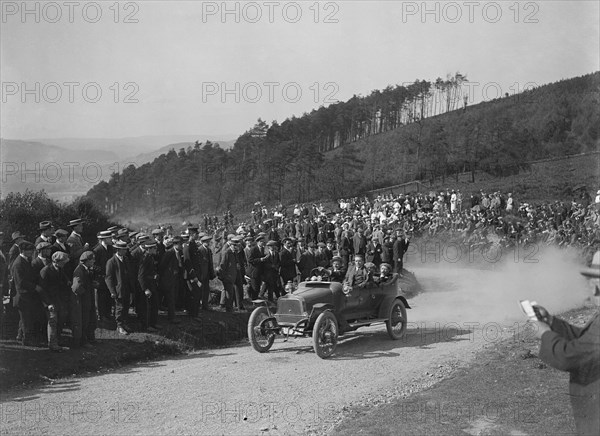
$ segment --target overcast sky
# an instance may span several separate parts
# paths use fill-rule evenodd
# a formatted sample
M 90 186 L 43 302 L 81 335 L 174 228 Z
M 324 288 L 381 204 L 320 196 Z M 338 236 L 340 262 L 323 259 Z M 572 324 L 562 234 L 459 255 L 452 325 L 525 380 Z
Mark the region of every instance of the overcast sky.
M 3 138 L 20 139 L 46 137 L 116 137 L 154 135 L 201 134 L 234 137 L 251 127 L 259 117 L 269 122 L 299 115 L 335 100 L 345 101 L 354 94 L 368 95 L 372 90 L 419 79 L 432 80 L 460 70 L 472 83 L 472 102 L 519 90 L 531 83 L 539 85 L 600 70 L 599 1 L 410 2 L 394 1 L 296 2 L 211 2 L 191 1 L 85 2 L 27 3 L 2 1 L 0 70 L 2 85 L 1 128 Z

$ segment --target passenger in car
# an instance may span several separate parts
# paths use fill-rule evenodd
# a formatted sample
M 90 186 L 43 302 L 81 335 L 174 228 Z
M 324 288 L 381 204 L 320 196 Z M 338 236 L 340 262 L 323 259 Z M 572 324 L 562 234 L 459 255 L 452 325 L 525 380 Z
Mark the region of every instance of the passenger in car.
M 381 286 L 387 285 L 392 283 L 397 280 L 398 274 L 393 273 L 391 265 L 387 263 L 382 263 L 380 266 L 380 272 L 379 276 L 375 277 L 373 280 Z
M 372 282 L 372 277 L 370 271 L 365 267 L 363 255 L 356 254 L 354 258 L 354 262 L 349 268 L 344 280 L 343 284 L 343 288 L 350 290 L 355 287 L 360 288 L 365 288 L 369 282 Z

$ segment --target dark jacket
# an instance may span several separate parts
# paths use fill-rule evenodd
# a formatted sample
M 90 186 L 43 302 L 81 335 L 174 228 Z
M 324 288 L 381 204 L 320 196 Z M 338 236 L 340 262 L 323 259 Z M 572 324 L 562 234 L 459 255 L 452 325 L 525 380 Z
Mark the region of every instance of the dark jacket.
M 139 265 L 138 270 L 138 274 L 137 279 L 139 284 L 142 291 L 150 290 L 151 292 L 155 292 L 156 288 L 156 283 L 157 273 L 155 263 L 154 256 L 147 251 L 143 256 Z
M 94 279 L 93 270 L 88 270 L 84 265 L 80 263 L 74 270 L 73 277 L 72 292 L 79 297 L 92 298 L 94 294 Z
M 237 254 L 228 247 L 221 251 L 219 266 L 219 277 L 221 281 L 226 282 L 235 283 L 237 278 L 238 270 L 238 263 Z
M 19 254 L 12 264 L 11 273 L 14 281 L 14 285 L 16 290 L 16 294 L 13 300 L 13 306 L 18 307 L 21 302 L 29 303 L 35 300 L 36 287 L 38 279 L 29 261 Z
M 249 272 L 251 278 L 261 278 L 264 273 L 264 262 L 262 259 L 265 255 L 264 248 L 261 250 L 258 246 L 254 246 L 251 250 L 249 259 L 249 263 L 252 265 L 252 269 Z
M 570 373 L 570 381 L 569 388 L 572 407 L 578 434 L 585 434 L 596 435 L 600 434 L 600 422 L 599 417 L 600 399 L 600 317 L 598 312 L 585 327 L 576 327 L 554 316 L 551 328 L 552 330 L 544 333 L 541 338 L 539 357 L 550 366 Z
M 65 273 L 64 269 L 57 268 L 52 264 L 51 264 L 44 267 L 40 272 L 39 292 L 43 303 L 46 307 L 49 305 L 55 305 L 61 302 L 68 303 L 71 295 L 70 281 Z
M 131 279 L 132 275 L 129 271 L 132 267 L 128 263 L 126 259 L 122 261 L 118 259 L 116 254 L 107 261 L 106 270 L 105 281 L 111 295 L 115 295 L 120 298 L 127 297 L 133 292 L 133 288 Z
M 284 282 L 287 283 L 287 281 L 293 280 L 297 276 L 296 270 L 295 253 L 283 247 L 279 254 L 280 260 L 280 274 Z

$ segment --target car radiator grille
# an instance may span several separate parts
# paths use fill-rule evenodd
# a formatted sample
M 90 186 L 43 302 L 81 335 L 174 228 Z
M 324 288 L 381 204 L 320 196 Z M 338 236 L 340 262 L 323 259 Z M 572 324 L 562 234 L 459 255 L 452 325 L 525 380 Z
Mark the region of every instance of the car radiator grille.
M 275 315 L 278 323 L 287 323 L 294 324 L 306 317 L 302 313 L 302 306 L 301 301 L 297 300 L 289 299 L 291 300 L 280 300 L 278 303 L 277 313 Z

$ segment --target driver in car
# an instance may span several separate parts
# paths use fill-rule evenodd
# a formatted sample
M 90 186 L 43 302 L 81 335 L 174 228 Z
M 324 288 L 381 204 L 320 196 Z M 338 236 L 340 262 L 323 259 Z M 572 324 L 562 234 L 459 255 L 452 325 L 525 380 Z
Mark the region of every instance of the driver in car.
M 332 267 L 329 270 L 330 277 L 330 281 L 342 283 L 345 277 L 345 271 L 342 267 L 342 258 L 338 256 L 334 256 L 331 260 Z
M 354 287 L 363 288 L 367 286 L 368 282 L 372 280 L 371 274 L 369 270 L 365 267 L 364 258 L 362 255 L 357 254 L 354 258 L 354 262 L 349 268 L 346 274 L 343 284 L 343 288 L 345 292 L 350 292 Z

